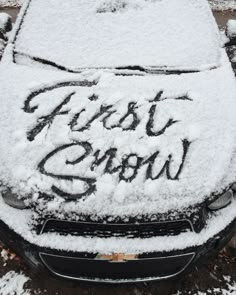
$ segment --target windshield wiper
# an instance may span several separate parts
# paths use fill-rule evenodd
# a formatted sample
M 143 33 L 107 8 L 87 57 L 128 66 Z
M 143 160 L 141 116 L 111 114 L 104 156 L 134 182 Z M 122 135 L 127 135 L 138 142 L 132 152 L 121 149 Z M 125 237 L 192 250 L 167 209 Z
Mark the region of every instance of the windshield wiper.
M 102 68 L 80 68 L 76 70 L 74 70 L 58 64 L 52 61 L 44 59 L 37 57 L 31 56 L 27 54 L 15 51 L 13 53 L 13 57 L 14 63 L 22 63 L 22 58 L 27 60 L 27 59 L 32 61 L 35 63 L 44 65 L 55 68 L 59 70 L 64 71 L 71 73 L 81 73 L 86 70 L 92 70 L 90 69 L 99 70 L 108 70 L 114 72 L 115 75 L 138 75 L 143 74 L 170 75 L 178 75 L 186 73 L 186 74 L 191 73 L 196 73 L 200 71 L 196 70 L 186 70 L 170 69 L 166 67 L 159 68 L 155 67 L 151 67 L 133 66 L 129 66 L 110 68 L 106 67 Z M 16 61 L 20 56 L 21 60 Z
M 159 74 L 172 75 L 176 74 L 176 75 L 180 74 L 189 73 L 194 73 L 201 72 L 198 70 L 183 70 L 173 69 L 169 69 L 166 67 L 160 68 L 152 67 L 144 68 L 146 67 L 136 66 L 126 66 L 124 67 L 117 67 L 114 69 L 118 70 L 122 70 L 137 71 L 150 74 Z

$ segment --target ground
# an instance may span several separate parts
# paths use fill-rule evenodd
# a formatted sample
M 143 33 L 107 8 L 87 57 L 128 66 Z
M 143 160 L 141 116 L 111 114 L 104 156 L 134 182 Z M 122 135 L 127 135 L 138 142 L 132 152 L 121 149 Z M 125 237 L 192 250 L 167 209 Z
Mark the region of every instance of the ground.
M 10 7 L 14 6 L 12 7 L 20 6 L 23 2 L 23 0 L 0 0 L 0 6 L 5 6 L 9 7 L 12 6 Z
M 209 1 L 211 5 L 214 10 L 222 10 L 235 9 L 236 7 L 236 1 L 234 0 L 227 0 L 229 1 L 221 0 L 209 0 Z
M 197 268 L 191 273 L 171 281 L 132 284 L 128 285 L 111 285 L 76 283 L 56 280 L 47 278 L 32 274 L 27 266 L 13 254 L 10 253 L 5 250 L 2 251 L 2 258 L 0 261 L 0 277 L 4 278 L 0 280 L 0 291 L 1 295 L 9 295 L 13 294 L 20 295 L 35 295 L 39 294 L 46 295 L 52 294 L 65 295 L 85 294 L 104 295 L 112 294 L 117 295 L 155 295 L 153 294 L 168 295 L 236 295 L 236 257 L 231 248 L 226 248 L 216 257 L 211 259 L 199 268 Z M 11 293 L 1 293 L 1 287 L 7 282 L 11 289 Z M 21 293 L 21 288 L 24 284 L 25 293 Z M 15 282 L 17 280 L 21 283 L 17 285 Z M 11 274 L 14 268 L 15 273 Z M 6 273 L 8 277 L 3 277 Z M 17 289 L 19 293 L 14 293 Z M 23 272 L 24 276 L 21 275 Z
M 0 295 L 36 295 L 40 294 L 44 295 L 52 294 L 65 295 L 84 294 L 88 295 L 92 294 L 103 295 L 109 294 L 120 295 L 132 294 L 137 295 L 150 295 L 154 294 L 167 295 L 236 295 L 236 254 L 234 248 L 227 247 L 216 257 L 212 258 L 199 268 L 197 268 L 191 273 L 171 281 L 162 282 L 142 283 L 126 285 L 92 285 L 90 284 L 61 281 L 50 279 L 41 275 L 37 275 L 33 274 L 23 261 L 22 261 L 7 249 L 0 245 Z M 228 18 L 236 18 L 236 13 L 232 12 L 223 13 L 221 12 L 216 12 L 215 15 L 220 26 L 224 26 Z M 213 4 L 216 9 L 219 4 L 224 6 L 226 1 L 215 0 Z M 8 10 L 12 15 L 14 20 L 17 10 Z M 236 5 L 236 1 L 229 1 L 231 8 Z M 0 5 L 6 1 L 0 0 Z M 7 1 L 12 3 L 17 1 Z

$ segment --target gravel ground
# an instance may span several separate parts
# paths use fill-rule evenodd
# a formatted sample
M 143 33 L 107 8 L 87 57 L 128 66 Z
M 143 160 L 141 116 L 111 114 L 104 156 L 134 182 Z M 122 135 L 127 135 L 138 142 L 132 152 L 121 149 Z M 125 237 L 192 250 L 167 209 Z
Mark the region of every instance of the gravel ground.
M 17 257 L 6 249 L 0 247 L 0 254 L 2 251 L 2 257 L 0 260 L 0 277 L 10 273 L 14 270 L 18 274 L 23 274 L 29 279 L 24 285 L 24 289 L 26 293 L 15 292 L 15 283 L 10 279 L 7 286 L 12 288 L 10 293 L 5 295 L 36 295 L 40 294 L 45 295 L 86 295 L 107 295 L 111 294 L 116 295 L 175 295 L 234 295 L 236 294 L 236 257 L 231 248 L 226 248 L 216 257 L 211 259 L 199 268 L 196 268 L 192 273 L 170 281 L 142 283 L 123 285 L 113 285 L 77 283 L 46 278 L 44 275 L 33 275 L 28 267 Z M 1 278 L 0 280 L 0 293 L 1 291 Z M 18 279 L 23 280 L 20 276 Z
M 236 9 L 236 0 L 209 0 L 210 3 L 212 8 L 215 10 L 221 10 L 219 11 L 225 10 L 229 10 Z
M 0 6 L 5 7 L 3 6 L 8 7 L 17 7 L 21 6 L 24 0 L 0 0 Z

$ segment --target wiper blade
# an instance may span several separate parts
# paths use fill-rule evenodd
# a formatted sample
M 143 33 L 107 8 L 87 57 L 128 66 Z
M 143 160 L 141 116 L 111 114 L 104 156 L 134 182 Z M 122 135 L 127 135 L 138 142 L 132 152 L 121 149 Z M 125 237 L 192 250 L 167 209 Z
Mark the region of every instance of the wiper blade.
M 128 66 L 109 68 L 82 68 L 74 70 L 55 63 L 55 62 L 37 57 L 31 56 L 27 54 L 15 51 L 13 53 L 13 57 L 14 63 L 17 63 L 18 57 L 23 58 L 30 60 L 35 63 L 45 65 L 59 70 L 64 71 L 71 73 L 81 73 L 86 70 L 92 70 L 90 69 L 99 70 L 104 70 L 113 71 L 115 75 L 142 75 L 146 74 L 167 75 L 178 75 L 182 74 L 195 73 L 199 72 L 199 70 L 186 70 L 170 69 L 166 67 L 159 68 L 155 67 L 144 67 L 136 65 L 137 66 Z
M 170 69 L 163 67 L 164 68 L 148 67 L 147 68 L 140 66 L 127 66 L 123 67 L 117 67 L 114 69 L 118 70 L 122 70 L 137 71 L 146 73 L 151 74 L 163 74 L 168 75 L 177 74 L 192 73 L 196 73 L 200 71 L 198 70 L 186 70 Z

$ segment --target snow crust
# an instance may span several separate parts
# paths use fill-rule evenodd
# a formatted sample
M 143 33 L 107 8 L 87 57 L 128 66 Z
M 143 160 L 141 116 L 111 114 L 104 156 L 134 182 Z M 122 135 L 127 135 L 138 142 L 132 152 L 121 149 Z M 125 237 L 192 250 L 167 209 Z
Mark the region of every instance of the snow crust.
M 30 295 L 30 293 L 29 292 L 24 290 L 24 284 L 30 279 L 23 274 L 19 274 L 13 271 L 10 271 L 0 279 L 0 294 L 3 295 L 14 295 L 12 294 L 19 295 Z
M 169 1 L 159 0 L 141 0 L 137 1 L 129 0 L 102 0 L 90 1 L 82 0 L 78 1 L 70 0 L 65 1 L 59 0 L 33 0 L 30 4 L 22 26 L 16 40 L 15 52 L 50 61 L 74 71 L 78 71 L 82 68 L 102 68 L 134 66 L 195 70 L 200 69 L 208 69 L 219 65 L 220 54 L 219 47 L 219 37 L 218 30 L 207 1 L 203 0 L 173 0 Z
M 102 215 L 148 214 L 185 208 L 203 201 L 214 192 L 220 192 L 235 180 L 236 123 L 234 115 L 236 106 L 235 93 L 235 79 L 230 65 L 223 50 L 222 65 L 219 69 L 192 74 L 172 75 L 117 76 L 109 72 L 99 71 L 88 71 L 80 75 L 10 64 L 8 59 L 10 55 L 6 54 L 0 68 L 1 98 L 0 102 L 1 116 L 0 125 L 1 129 L 0 138 L 0 172 L 2 185 L 23 196 L 31 195 L 34 202 L 39 202 L 37 192 L 43 192 L 56 197 L 46 204 L 46 209 L 53 213 L 60 211 Z M 29 95 L 40 89 L 62 82 L 85 81 L 95 82 L 93 86 L 67 86 L 49 90 L 35 96 L 28 106 L 33 112 L 24 110 L 26 100 Z M 59 110 L 65 114 L 53 116 L 52 122 L 45 124 L 43 129 L 32 137 L 31 131 L 73 92 L 71 99 Z M 112 148 L 117 149 L 111 168 L 119 168 L 113 173 L 106 173 L 107 159 L 91 168 L 96 158 L 95 153 L 100 150 L 99 159 Z M 131 102 L 136 104 L 135 112 L 140 119 L 139 123 L 134 130 L 123 130 L 133 122 L 133 117 L 129 116 L 121 125 L 111 129 L 107 127 L 115 125 L 124 117 Z M 170 118 L 177 122 L 166 128 L 164 132 L 157 136 L 148 136 L 146 128 L 150 115 L 150 108 L 156 107 L 152 132 L 161 131 Z M 104 127 L 103 116 L 98 116 L 90 125 L 86 125 L 102 106 L 111 105 L 112 114 Z M 64 197 L 52 190 L 53 186 L 63 192 L 65 197 L 75 195 L 75 201 L 66 203 Z M 80 158 L 85 152 L 80 142 L 88 142 L 92 149 L 84 159 Z M 148 165 L 147 159 L 155 155 L 152 167 L 152 177 L 147 177 Z M 94 179 L 96 188 L 83 196 L 87 192 L 89 185 L 83 178 Z M 131 181 L 125 181 L 134 175 L 138 156 L 144 163 L 137 169 L 137 173 Z M 129 166 L 122 172 L 120 166 L 128 156 L 136 154 L 129 158 Z M 72 129 L 70 122 L 83 109 L 81 116 Z M 184 149 L 183 144 L 184 140 L 190 144 L 183 162 Z M 166 169 L 162 170 L 171 155 L 169 169 L 170 179 Z M 152 102 L 159 92 L 164 91 L 159 102 Z M 184 96 L 189 99 L 177 99 Z M 181 167 L 181 173 L 176 177 Z

